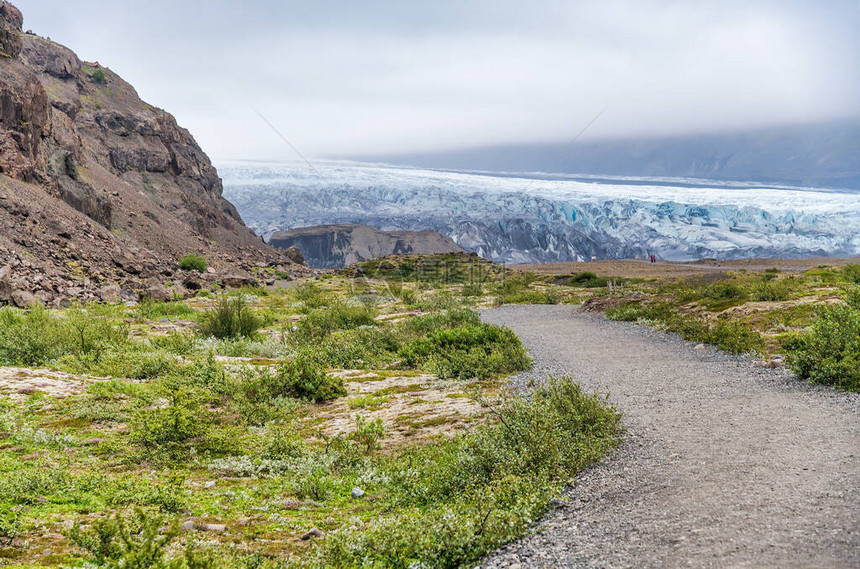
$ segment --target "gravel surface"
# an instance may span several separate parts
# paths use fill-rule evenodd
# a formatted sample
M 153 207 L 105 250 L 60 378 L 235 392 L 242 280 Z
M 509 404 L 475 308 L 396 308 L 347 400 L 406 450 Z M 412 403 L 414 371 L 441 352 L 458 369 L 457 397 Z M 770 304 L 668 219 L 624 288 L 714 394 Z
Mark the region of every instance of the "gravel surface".
M 537 364 L 531 376 L 571 375 L 588 389 L 606 393 L 623 414 L 627 430 L 623 444 L 603 461 L 582 473 L 564 501 L 541 521 L 531 535 L 496 552 L 484 561 L 484 568 L 579 567 L 860 567 L 860 397 L 800 382 L 787 372 L 754 367 L 748 359 L 726 355 L 644 326 L 612 322 L 568 306 L 512 306 L 483 312 L 485 321 L 510 326 L 529 348 Z M 525 387 L 528 375 L 511 380 Z

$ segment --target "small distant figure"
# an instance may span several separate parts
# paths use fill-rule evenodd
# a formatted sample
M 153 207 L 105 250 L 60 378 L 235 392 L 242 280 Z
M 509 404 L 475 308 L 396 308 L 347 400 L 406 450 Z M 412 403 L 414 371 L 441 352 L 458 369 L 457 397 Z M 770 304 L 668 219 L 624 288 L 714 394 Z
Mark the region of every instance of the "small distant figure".
M 597 259 L 597 257 L 595 256 L 591 256 L 591 261 L 596 261 Z
M 652 264 L 656 263 L 656 259 L 655 255 L 652 254 L 650 257 L 650 260 Z

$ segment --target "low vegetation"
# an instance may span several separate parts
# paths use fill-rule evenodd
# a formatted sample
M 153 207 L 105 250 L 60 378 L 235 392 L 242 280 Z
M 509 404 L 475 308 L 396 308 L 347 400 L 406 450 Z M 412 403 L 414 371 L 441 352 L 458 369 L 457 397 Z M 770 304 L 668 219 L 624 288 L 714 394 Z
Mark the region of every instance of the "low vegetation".
M 853 391 L 860 391 L 860 309 L 853 305 L 844 306 L 824 306 L 819 308 L 817 317 L 808 333 L 787 336 L 783 341 L 783 345 L 788 353 L 790 365 L 799 377 L 819 383 Z
M 207 268 L 207 264 L 205 259 L 199 256 L 192 254 L 188 254 L 179 259 L 179 267 L 183 270 L 190 271 L 205 272 Z
M 483 324 L 474 308 L 509 302 L 583 302 L 615 319 L 648 324 L 736 353 L 767 357 L 781 353 L 800 378 L 845 389 L 860 390 L 860 290 L 852 269 L 821 267 L 799 274 L 737 272 L 677 281 L 635 281 L 583 273 L 557 277 L 511 271 L 457 256 L 458 268 L 423 270 L 418 263 L 368 266 L 353 274 L 325 275 L 287 290 L 252 289 L 215 293 L 205 291 L 185 301 L 75 306 L 60 311 L 0 309 L 0 398 L 0 557 L 18 565 L 124 567 L 463 567 L 527 531 L 579 469 L 597 459 L 617 442 L 620 418 L 603 397 L 586 394 L 569 378 L 551 380 L 524 396 L 505 391 L 504 376 L 529 369 L 532 361 L 516 336 L 506 328 Z
M 96 69 L 91 76 L 94 82 L 101 84 L 105 84 L 107 79 L 106 75 L 102 69 Z
M 221 339 L 254 338 L 264 321 L 252 310 L 243 295 L 230 297 L 224 296 L 218 299 L 216 306 L 209 309 L 203 314 L 200 329 L 203 335 Z
M 734 321 L 718 321 L 712 324 L 691 316 L 684 315 L 666 303 L 643 304 L 633 303 L 609 309 L 606 314 L 609 319 L 621 321 L 637 321 L 654 324 L 667 331 L 677 333 L 686 340 L 711 344 L 732 354 L 762 354 L 764 349 L 764 342 L 761 336 L 745 323 Z
M 774 268 L 758 273 L 740 271 L 729 274 L 721 273 L 678 281 L 643 283 L 631 295 L 598 293 L 593 296 L 590 304 L 602 309 L 610 319 L 650 324 L 678 334 L 688 340 L 716 345 L 727 352 L 765 357 L 777 368 L 783 360 L 769 360 L 774 356 L 782 356 L 799 378 L 847 390 L 860 390 L 860 366 L 857 355 L 860 344 L 860 265 L 850 265 L 840 268 L 821 266 L 799 274 L 784 275 Z
M 585 394 L 568 378 L 549 381 L 526 398 L 505 391 L 503 377 L 530 368 L 530 357 L 511 330 L 482 323 L 472 306 L 495 303 L 483 293 L 500 285 L 486 282 L 464 293 L 458 285 L 328 277 L 286 290 L 247 289 L 172 302 L 143 302 L 135 306 L 90 304 L 58 311 L 0 309 L 0 367 L 0 382 L 0 555 L 10 563 L 24 565 L 118 567 L 201 567 L 463 566 L 527 531 L 578 470 L 613 447 L 619 434 L 619 418 L 602 397 Z M 520 280 L 514 289 L 535 286 Z

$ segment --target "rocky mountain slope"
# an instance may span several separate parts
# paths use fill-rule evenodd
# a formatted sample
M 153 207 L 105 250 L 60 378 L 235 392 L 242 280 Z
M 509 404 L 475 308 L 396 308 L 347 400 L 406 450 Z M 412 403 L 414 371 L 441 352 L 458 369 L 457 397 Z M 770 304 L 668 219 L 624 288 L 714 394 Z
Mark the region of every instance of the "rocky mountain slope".
M 268 242 L 273 246 L 286 249 L 296 247 L 301 251 L 306 262 L 313 268 L 340 268 L 358 262 L 398 254 L 428 254 L 462 252 L 463 250 L 450 238 L 433 231 L 383 231 L 364 225 L 340 224 L 298 228 L 274 233 Z
M 251 278 L 258 269 L 288 273 L 302 270 L 286 255 L 266 245 L 245 226 L 235 208 L 222 197 L 222 184 L 217 172 L 189 132 L 179 127 L 173 116 L 141 101 L 133 87 L 104 66 L 81 61 L 70 49 L 23 30 L 23 15 L 9 2 L 0 2 L 0 268 L 0 302 L 9 300 L 15 290 L 19 305 L 35 298 L 50 304 L 70 298 L 113 300 L 121 296 L 166 296 L 163 284 L 173 285 L 172 293 L 203 286 L 205 280 L 219 281 Z M 188 252 L 205 256 L 211 268 L 202 276 L 181 272 L 176 261 Z

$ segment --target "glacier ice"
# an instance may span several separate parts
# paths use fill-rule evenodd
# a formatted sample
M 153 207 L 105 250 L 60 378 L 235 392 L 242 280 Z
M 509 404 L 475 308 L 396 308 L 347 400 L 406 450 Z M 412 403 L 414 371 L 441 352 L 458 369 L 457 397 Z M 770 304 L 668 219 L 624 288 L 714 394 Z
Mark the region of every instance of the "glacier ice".
M 460 246 L 502 263 L 584 260 L 594 256 L 601 258 L 645 257 L 652 254 L 665 259 L 831 256 L 860 256 L 860 192 L 732 182 L 723 183 L 690 179 L 596 178 L 444 171 L 348 162 L 319 162 L 312 171 L 303 163 L 245 163 L 219 164 L 227 198 L 235 204 L 247 224 L 266 239 L 276 230 L 331 223 L 360 223 L 384 229 L 432 229 L 452 237 Z

